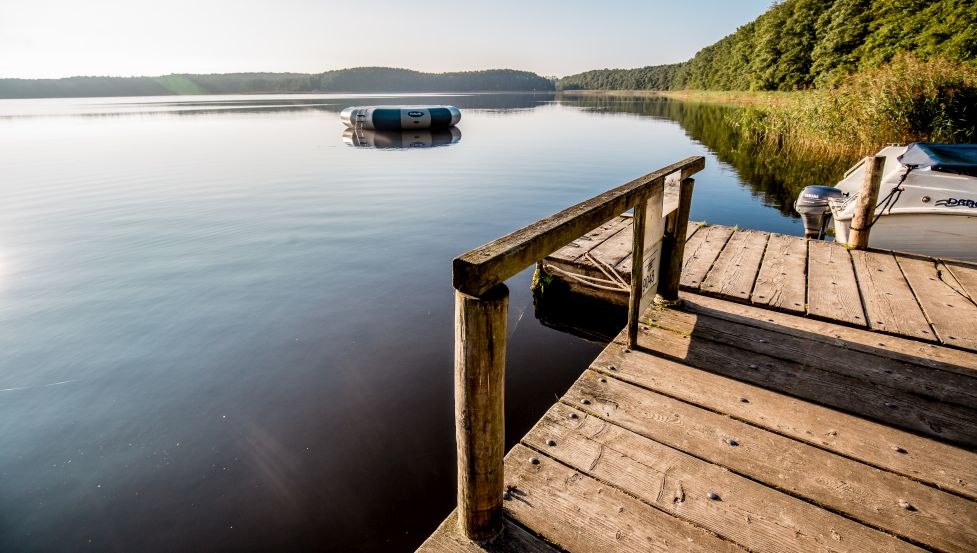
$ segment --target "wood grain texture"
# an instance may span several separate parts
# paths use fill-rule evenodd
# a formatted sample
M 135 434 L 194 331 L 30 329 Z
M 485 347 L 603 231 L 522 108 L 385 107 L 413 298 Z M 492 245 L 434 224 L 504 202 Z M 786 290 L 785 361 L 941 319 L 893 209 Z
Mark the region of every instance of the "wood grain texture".
M 458 507 L 459 527 L 463 535 L 473 540 L 484 541 L 494 539 L 502 530 L 502 497 L 504 438 L 504 393 L 508 298 L 508 289 L 503 283 L 477 298 L 456 292 L 455 329 L 455 421 L 457 449 Z
M 684 262 L 680 284 L 685 288 L 698 290 L 714 262 L 733 233 L 733 229 L 725 226 L 706 225 L 698 229 L 686 243 Z
M 977 453 L 834 410 L 656 356 L 625 354 L 622 348 L 607 347 L 590 367 L 605 374 L 671 397 L 717 412 L 727 414 L 733 418 L 842 455 L 973 499 L 977 499 Z
M 859 288 L 864 304 L 869 328 L 880 331 L 923 339 L 935 340 L 936 338 L 893 255 L 888 252 L 852 250 L 851 255 Z
M 809 241 L 808 279 L 808 313 L 813 316 L 862 326 L 866 324 L 856 279 L 848 250 L 843 246 L 834 242 Z
M 868 245 L 870 238 L 870 232 L 877 206 L 880 187 L 883 175 L 885 156 L 871 156 L 865 158 L 863 167 L 864 177 L 856 201 L 856 205 L 852 217 L 848 243 L 854 249 L 865 249 Z
M 614 268 L 621 274 L 630 274 L 632 266 L 633 257 L 629 255 Z M 687 228 L 686 237 L 686 242 L 703 225 L 702 223 L 689 221 Z M 684 260 L 684 253 L 683 258 Z
M 730 321 L 726 319 L 669 309 L 647 311 L 645 321 L 652 325 L 667 329 L 682 335 L 709 340 L 737 348 L 792 361 L 804 367 L 810 367 L 860 379 L 907 393 L 964 406 L 972 410 L 977 408 L 977 375 L 963 375 L 955 372 L 932 369 L 885 356 L 852 349 L 843 344 L 827 342 Z
M 837 344 L 842 347 L 900 360 L 909 363 L 954 372 L 967 376 L 977 375 L 977 353 L 948 348 L 935 344 L 875 333 L 867 330 L 840 326 L 834 323 L 804 318 L 700 295 L 683 292 L 684 310 L 805 338 L 814 341 Z
M 697 457 L 725 467 L 738 474 L 902 537 L 945 551 L 974 551 L 977 546 L 977 503 L 791 439 L 612 378 L 588 371 L 571 388 L 563 398 L 566 403 L 611 423 Z M 906 509 L 900 501 L 910 504 L 915 510 Z M 734 448 L 729 445 L 730 438 L 738 443 Z
M 660 552 L 744 552 L 742 548 L 641 502 L 634 497 L 572 469 L 523 445 L 515 445 L 506 458 L 507 486 L 512 488 L 504 505 L 509 516 L 557 546 L 569 552 L 623 551 Z M 531 463 L 530 458 L 537 458 L 538 464 Z
M 453 511 L 438 528 L 416 551 L 420 553 L 559 553 L 560 551 L 539 538 L 531 534 L 508 519 L 504 520 L 504 527 L 502 535 L 493 542 L 486 544 L 476 543 L 463 536 L 458 530 L 458 524 L 457 511 Z
M 632 217 L 618 216 L 576 239 L 569 244 L 547 256 L 547 258 L 570 262 L 575 261 L 608 238 L 612 236 L 625 227 L 632 224 Z
M 677 301 L 678 297 L 686 241 L 689 235 L 689 216 L 694 186 L 694 179 L 686 179 L 680 183 L 676 209 L 669 216 L 672 225 L 666 229 L 666 235 L 663 240 L 662 247 L 662 276 L 658 291 L 659 295 L 666 301 Z
M 693 335 L 689 336 L 652 326 L 641 328 L 638 337 L 638 347 L 643 351 L 671 358 L 684 364 L 764 387 L 778 392 L 928 436 L 968 447 L 977 447 L 977 411 L 904 392 L 894 388 L 865 381 L 857 375 L 857 367 L 831 372 L 814 365 L 803 365 L 796 361 L 741 349 Z
M 771 552 L 846 551 L 861 552 L 920 551 L 915 546 L 733 473 L 717 465 L 707 462 L 565 405 L 555 405 L 523 440 L 527 445 L 544 452 L 576 470 L 631 493 L 644 502 L 665 512 L 711 531 L 752 551 Z M 718 494 L 718 499 L 709 499 L 709 493 Z
M 701 285 L 701 292 L 734 300 L 745 301 L 750 298 L 764 252 L 769 234 L 764 232 L 744 230 L 736 230 L 729 239 Z
M 632 254 L 634 223 L 623 227 L 617 232 L 596 246 L 590 251 L 590 255 L 602 262 L 613 267 L 617 265 L 625 258 Z M 588 260 L 582 258 L 581 263 L 590 264 Z
M 930 321 L 941 342 L 945 344 L 977 351 L 977 305 L 961 291 L 962 287 L 956 280 L 950 270 L 941 262 L 930 259 L 898 255 L 896 258 L 925 314 Z
M 977 264 L 950 261 L 944 260 L 943 264 L 949 270 L 971 300 L 977 302 Z
M 755 305 L 797 313 L 805 313 L 806 291 L 807 241 L 798 237 L 778 234 L 771 234 L 759 270 L 750 303 Z

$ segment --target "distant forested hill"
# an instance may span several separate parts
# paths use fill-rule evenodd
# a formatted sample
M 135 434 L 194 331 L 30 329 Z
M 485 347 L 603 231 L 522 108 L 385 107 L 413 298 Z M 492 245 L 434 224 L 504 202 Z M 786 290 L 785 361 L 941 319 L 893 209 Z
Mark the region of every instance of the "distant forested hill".
M 284 73 L 185 74 L 154 77 L 73 77 L 58 79 L 0 79 L 0 98 L 88 97 L 193 94 L 358 92 L 451 92 L 484 91 L 551 91 L 555 88 L 551 81 L 533 73 L 508 69 L 434 74 L 401 69 L 369 67 L 330 71 L 316 74 Z
M 774 5 L 757 19 L 716 43 L 701 50 L 690 60 L 681 64 L 655 66 L 629 70 L 597 70 L 566 77 L 558 81 L 558 87 L 565 89 L 624 89 L 793 90 L 830 84 L 850 73 L 878 66 L 900 52 L 909 52 L 922 59 L 940 56 L 949 60 L 973 63 L 977 60 L 977 2 L 973 0 L 785 0 Z

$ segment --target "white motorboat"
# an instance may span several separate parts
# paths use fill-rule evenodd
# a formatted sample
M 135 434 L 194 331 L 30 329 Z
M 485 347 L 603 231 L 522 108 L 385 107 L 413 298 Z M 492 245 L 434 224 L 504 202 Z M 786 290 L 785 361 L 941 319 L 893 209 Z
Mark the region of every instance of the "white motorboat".
M 915 143 L 908 146 L 890 146 L 882 149 L 877 155 L 886 157 L 877 205 L 869 236 L 869 248 L 900 251 L 954 259 L 977 260 L 977 144 L 949 144 Z M 795 209 L 804 216 L 806 233 L 810 236 L 822 232 L 829 216 L 834 221 L 835 241 L 847 244 L 852 219 L 864 176 L 864 160 L 846 172 L 843 179 L 834 187 L 806 187 L 795 204 Z

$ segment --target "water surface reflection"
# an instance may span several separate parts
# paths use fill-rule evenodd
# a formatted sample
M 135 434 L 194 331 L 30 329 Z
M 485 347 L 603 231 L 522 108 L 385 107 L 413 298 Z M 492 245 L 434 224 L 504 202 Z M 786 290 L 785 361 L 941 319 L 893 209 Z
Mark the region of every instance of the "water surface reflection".
M 445 129 L 398 131 L 377 131 L 362 129 L 346 129 L 343 133 L 343 142 L 349 146 L 361 148 L 386 149 L 398 149 L 425 148 L 450 145 L 458 143 L 461 139 L 461 131 L 455 127 Z
M 0 101 L 0 504 L 0 551 L 329 550 L 396 551 L 413 549 L 443 518 L 454 504 L 454 434 L 452 414 L 453 297 L 449 261 L 460 253 L 691 154 L 707 156 L 707 169 L 697 176 L 692 218 L 798 234 L 801 226 L 777 205 L 775 184 L 745 180 L 725 144 L 705 130 L 719 114 L 670 104 L 581 101 L 528 95 L 343 95 Z M 601 344 L 544 326 L 535 317 L 529 270 L 511 280 L 506 420 L 509 445 L 523 435 L 601 350 Z M 405 153 L 346 147 L 338 111 L 351 104 L 451 103 L 465 110 L 462 142 Z M 579 333 L 597 341 L 614 330 Z M 576 326 L 544 315 L 557 328 Z

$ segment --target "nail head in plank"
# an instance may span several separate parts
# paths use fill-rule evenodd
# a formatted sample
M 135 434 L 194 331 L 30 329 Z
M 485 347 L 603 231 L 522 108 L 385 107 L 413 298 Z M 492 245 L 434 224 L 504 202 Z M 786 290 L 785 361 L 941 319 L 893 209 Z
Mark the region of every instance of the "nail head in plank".
M 537 533 L 550 542 L 567 551 L 633 551 L 744 552 L 745 550 L 708 532 L 660 511 L 608 485 L 596 480 L 517 443 L 506 457 L 507 485 L 515 487 L 504 504 L 508 516 Z M 538 464 L 529 463 L 529 457 L 537 457 Z
M 808 313 L 812 316 L 839 321 L 854 325 L 865 326 L 865 320 L 856 280 L 848 250 L 844 246 L 833 242 L 809 241 L 808 281 Z
M 802 553 L 821 549 L 823 543 L 831 543 L 835 551 L 869 552 L 914 551 L 918 549 L 887 534 L 855 522 L 736 474 L 710 463 L 595 417 L 583 415 L 576 421 L 567 416 L 577 410 L 558 403 L 543 418 L 522 441 L 534 448 L 545 447 L 547 436 L 555 437 L 559 447 L 546 449 L 556 459 L 578 471 L 622 489 L 654 507 L 714 532 L 753 551 Z M 726 447 L 738 447 L 736 439 L 726 438 Z
M 860 251 L 852 250 L 851 254 L 860 292 L 864 303 L 869 328 L 890 333 L 935 341 L 935 336 L 913 293 L 892 253 L 875 251 Z
M 736 230 L 729 239 L 708 273 L 701 286 L 702 292 L 746 302 L 750 298 L 769 235 L 764 232 Z
M 608 379 L 608 383 L 598 383 L 596 373 L 588 370 L 570 389 L 564 397 L 570 405 L 585 397 L 593 398 L 592 404 L 580 410 L 669 446 L 727 468 L 736 473 L 903 537 L 946 551 L 973 551 L 977 546 L 977 503 L 930 487 L 895 474 L 877 469 L 823 450 L 747 424 L 614 379 Z M 735 436 L 741 445 L 730 448 L 721 441 L 726 436 Z M 899 506 L 899 499 L 910 501 L 918 511 L 910 511 Z
M 797 313 L 805 313 L 806 291 L 807 241 L 799 237 L 776 234 L 772 234 L 769 239 L 750 301 L 755 305 Z

